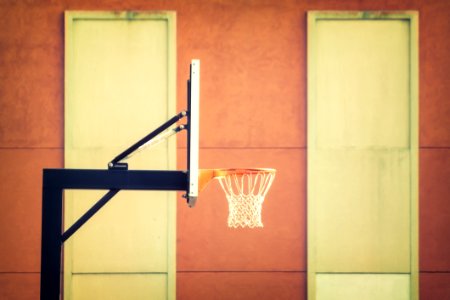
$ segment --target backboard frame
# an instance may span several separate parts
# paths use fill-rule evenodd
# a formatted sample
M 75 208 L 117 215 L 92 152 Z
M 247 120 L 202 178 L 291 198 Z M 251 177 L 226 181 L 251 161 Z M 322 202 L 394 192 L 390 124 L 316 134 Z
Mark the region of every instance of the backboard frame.
M 188 130 L 187 153 L 188 181 L 189 180 L 187 197 L 189 206 L 192 207 L 194 206 L 198 196 L 199 190 L 198 177 L 199 179 L 199 125 L 200 105 L 199 106 L 200 99 L 200 60 L 196 59 L 192 59 L 190 66 L 190 77 L 188 81 L 188 93 L 187 91 L 188 99 Z

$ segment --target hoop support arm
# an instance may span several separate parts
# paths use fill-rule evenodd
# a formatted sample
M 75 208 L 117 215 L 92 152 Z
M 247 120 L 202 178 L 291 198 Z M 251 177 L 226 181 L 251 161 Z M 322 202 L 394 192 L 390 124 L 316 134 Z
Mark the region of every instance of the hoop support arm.
M 68 239 L 82 226 L 99 210 L 115 196 L 120 190 L 116 189 L 115 190 L 111 190 L 107 193 L 99 200 L 98 200 L 94 206 L 93 206 L 87 211 L 68 229 L 63 233 L 61 237 L 62 243 L 63 243 Z
M 164 123 L 156 129 L 143 138 L 115 157 L 112 161 L 108 163 L 108 169 L 127 169 L 127 164 L 119 162 L 138 149 L 140 147 L 154 138 L 184 117 L 187 116 L 188 112 L 182 111 Z

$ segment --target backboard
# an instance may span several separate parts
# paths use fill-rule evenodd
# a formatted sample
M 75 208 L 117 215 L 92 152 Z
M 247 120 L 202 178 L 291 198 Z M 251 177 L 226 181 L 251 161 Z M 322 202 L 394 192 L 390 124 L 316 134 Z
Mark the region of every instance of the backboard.
M 199 188 L 198 182 L 199 174 L 199 112 L 200 90 L 200 60 L 196 59 L 192 59 L 190 67 L 190 77 L 188 81 L 188 123 L 189 128 L 188 129 L 187 154 L 188 176 L 189 182 L 187 198 L 188 198 L 188 203 L 190 207 L 194 206 L 198 196 Z

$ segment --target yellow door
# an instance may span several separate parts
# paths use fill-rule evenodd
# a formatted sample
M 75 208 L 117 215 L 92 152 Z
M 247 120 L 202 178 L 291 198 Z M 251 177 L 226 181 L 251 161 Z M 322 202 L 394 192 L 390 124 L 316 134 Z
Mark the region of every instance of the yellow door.
M 413 13 L 387 13 L 373 12 L 333 13 L 310 12 L 308 18 L 308 299 L 326 300 L 355 299 L 388 300 L 417 299 L 418 232 L 417 223 L 417 177 L 418 122 L 417 112 L 417 15 Z
M 175 45 L 175 17 L 174 13 L 94 12 L 66 12 L 65 85 L 65 168 L 76 168 L 105 169 L 109 161 L 122 151 L 174 115 L 176 106 L 175 97 L 176 66 Z M 66 299 L 175 299 L 175 246 L 176 192 L 159 192 L 121 191 L 75 234 L 64 244 L 64 294 Z M 129 162 L 129 169 L 175 169 L 176 146 L 174 140 L 170 140 L 132 158 Z M 65 191 L 65 227 L 69 226 L 97 201 L 107 191 Z

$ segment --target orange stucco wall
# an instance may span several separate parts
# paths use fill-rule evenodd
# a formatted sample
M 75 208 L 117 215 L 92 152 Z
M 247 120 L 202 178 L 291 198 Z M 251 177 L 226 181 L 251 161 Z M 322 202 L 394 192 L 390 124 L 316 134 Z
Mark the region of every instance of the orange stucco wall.
M 202 60 L 200 167 L 273 167 L 278 169 L 277 177 L 264 206 L 263 214 L 264 230 L 231 230 L 226 227 L 227 205 L 219 186 L 207 186 L 195 209 L 189 209 L 181 199 L 178 206 L 177 243 L 177 299 L 306 299 L 306 293 L 306 151 L 306 10 L 419 10 L 420 17 L 420 298 L 429 300 L 450 298 L 450 138 L 450 57 L 447 52 L 450 47 L 450 2 L 420 0 L 304 0 L 230 0 L 154 1 L 22 0 L 14 1 L 0 0 L 0 127 L 0 258 L 0 299 L 38 299 L 39 291 L 41 199 L 41 170 L 45 167 L 63 167 L 63 75 L 64 39 L 63 10 L 177 10 L 178 96 L 180 109 L 185 108 L 186 76 L 191 57 Z M 179 143 L 179 167 L 184 168 L 185 147 L 181 137 Z

